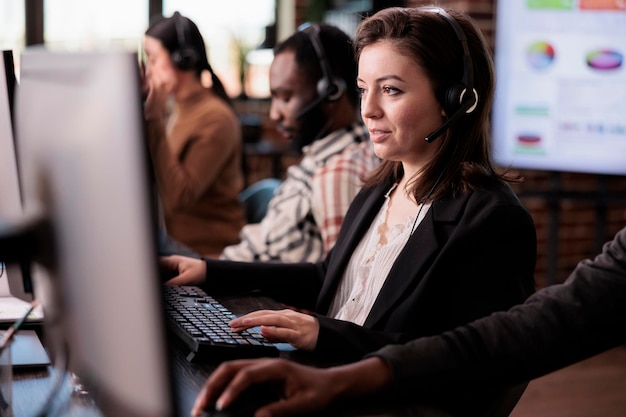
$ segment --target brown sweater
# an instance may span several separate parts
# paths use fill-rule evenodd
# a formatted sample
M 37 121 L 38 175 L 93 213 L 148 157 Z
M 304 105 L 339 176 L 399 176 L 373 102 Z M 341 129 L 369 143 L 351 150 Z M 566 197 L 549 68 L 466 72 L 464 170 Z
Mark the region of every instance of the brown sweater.
M 176 102 L 174 115 L 175 119 L 171 119 L 167 138 L 162 118 L 148 117 L 148 138 L 158 190 L 163 208 L 165 225 L 170 236 L 203 255 L 218 255 L 224 247 L 238 242 L 240 230 L 244 223 L 244 211 L 237 197 L 244 184 L 241 161 L 242 146 L 241 129 L 235 113 L 230 107 L 209 90 L 200 87 L 184 100 Z

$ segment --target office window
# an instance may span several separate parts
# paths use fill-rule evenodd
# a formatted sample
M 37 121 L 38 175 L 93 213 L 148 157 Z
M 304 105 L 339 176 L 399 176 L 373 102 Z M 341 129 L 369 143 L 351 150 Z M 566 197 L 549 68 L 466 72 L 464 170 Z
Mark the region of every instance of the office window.
M 130 50 L 137 50 L 141 44 L 141 40 L 148 23 L 148 1 L 109 0 L 103 1 L 63 0 L 44 0 L 44 39 L 47 47 L 54 50 L 90 50 L 98 48 L 122 48 Z
M 25 23 L 24 0 L 2 0 L 0 3 L 0 50 L 12 50 L 13 52 L 16 68 L 19 68 L 19 57 L 25 45 Z
M 249 52 L 257 47 L 265 39 L 265 27 L 275 23 L 275 0 L 232 0 L 226 3 L 214 1 L 182 0 L 163 0 L 163 16 L 171 16 L 175 10 L 195 22 L 201 32 L 206 43 L 210 62 L 213 68 L 222 81 L 229 95 L 233 97 L 241 94 L 248 63 L 245 58 Z

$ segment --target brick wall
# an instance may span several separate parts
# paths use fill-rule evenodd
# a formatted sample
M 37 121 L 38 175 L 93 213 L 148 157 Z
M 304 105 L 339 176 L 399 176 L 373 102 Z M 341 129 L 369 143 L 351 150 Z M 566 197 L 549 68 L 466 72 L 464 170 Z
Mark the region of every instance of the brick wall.
M 566 278 L 580 260 L 593 257 L 600 251 L 603 243 L 611 239 L 616 232 L 626 225 L 626 177 L 575 173 L 563 173 L 529 170 L 519 171 L 525 177 L 525 181 L 513 187 L 520 197 L 521 201 L 531 212 L 537 229 L 538 247 L 538 255 L 536 271 L 536 279 L 539 287 L 562 281 Z

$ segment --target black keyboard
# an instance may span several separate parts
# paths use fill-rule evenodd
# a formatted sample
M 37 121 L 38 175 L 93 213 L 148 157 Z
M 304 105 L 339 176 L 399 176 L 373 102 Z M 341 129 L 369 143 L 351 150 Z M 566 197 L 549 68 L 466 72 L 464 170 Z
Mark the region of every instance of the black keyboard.
M 228 309 L 214 298 L 206 294 L 201 288 L 193 286 L 163 286 L 164 304 L 170 329 L 190 350 L 187 360 L 207 360 L 213 362 L 219 362 L 227 359 L 261 357 L 273 357 L 278 356 L 279 352 L 278 348 L 258 333 L 248 330 L 238 333 L 232 332 L 228 323 L 236 316 Z

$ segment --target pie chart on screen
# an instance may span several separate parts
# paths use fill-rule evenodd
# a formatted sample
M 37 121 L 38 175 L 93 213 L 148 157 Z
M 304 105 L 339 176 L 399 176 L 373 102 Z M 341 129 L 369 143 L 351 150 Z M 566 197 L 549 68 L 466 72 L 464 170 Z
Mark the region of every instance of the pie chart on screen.
M 527 50 L 526 58 L 531 67 L 535 69 L 544 69 L 550 66 L 554 60 L 555 56 L 555 51 L 553 47 L 548 43 L 543 41 L 539 41 L 530 45 L 530 46 Z
M 623 60 L 623 55 L 616 51 L 605 49 L 600 49 L 589 52 L 586 56 L 586 61 L 588 66 L 596 70 L 613 70 L 618 68 L 622 66 Z

